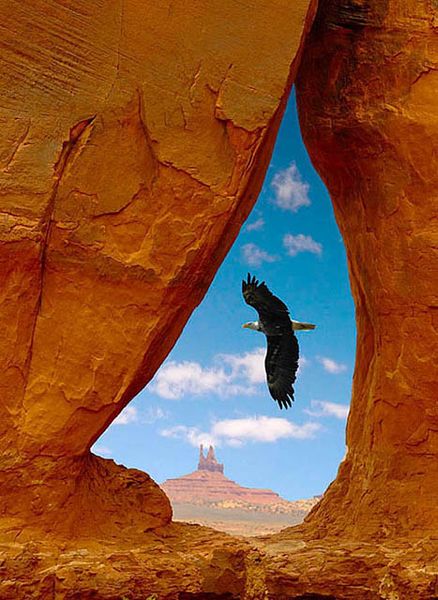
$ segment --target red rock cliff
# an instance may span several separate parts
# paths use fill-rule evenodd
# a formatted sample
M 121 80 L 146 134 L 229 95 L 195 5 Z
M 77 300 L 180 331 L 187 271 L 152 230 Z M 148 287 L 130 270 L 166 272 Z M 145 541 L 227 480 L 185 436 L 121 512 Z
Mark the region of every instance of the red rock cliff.
M 224 469 L 224 465 L 218 462 L 216 458 L 213 446 L 210 445 L 206 457 L 204 454 L 204 449 L 202 443 L 200 446 L 199 453 L 198 470 L 204 470 L 206 471 L 223 473 Z
M 265 546 L 268 551 L 266 583 L 271 597 L 358 599 L 428 599 L 437 597 L 438 548 L 436 536 L 438 529 L 438 418 L 436 384 L 437 344 L 435 310 L 437 305 L 436 216 L 438 180 L 436 153 L 438 145 L 438 114 L 436 34 L 432 3 L 426 0 L 329 0 L 321 3 L 312 31 L 308 38 L 297 82 L 297 94 L 302 130 L 311 158 L 327 185 L 346 246 L 357 321 L 357 352 L 351 408 L 347 428 L 347 453 L 334 482 L 303 525 L 273 537 Z
M 358 338 L 352 402 L 347 431 L 348 452 L 337 478 L 307 524 L 322 535 L 335 534 L 351 537 L 383 539 L 404 536 L 422 539 L 438 530 L 438 415 L 436 387 L 437 339 L 433 312 L 437 305 L 436 219 L 438 180 L 436 153 L 438 142 L 438 77 L 434 66 L 434 32 L 429 2 L 420 0 L 361 1 L 353 3 L 330 0 L 322 4 L 305 52 L 296 89 L 304 138 L 314 163 L 328 186 L 347 251 L 351 284 L 356 306 Z
M 9 553 L 1 562 L 1 598 L 108 598 L 158 593 L 160 598 L 211 598 L 223 592 L 234 598 L 307 598 L 428 600 L 438 596 L 436 548 L 437 423 L 433 319 L 435 267 L 432 261 L 437 170 L 434 158 L 437 134 L 434 2 L 430 0 L 324 0 L 306 50 L 297 87 L 304 137 L 314 162 L 329 187 L 348 254 L 352 287 L 357 307 L 358 347 L 352 406 L 347 433 L 348 453 L 332 486 L 304 525 L 259 543 L 261 554 L 240 542 L 197 528 L 173 526 L 142 533 L 170 520 L 169 505 L 147 476 L 90 456 L 87 449 L 160 365 L 205 290 L 257 196 L 293 72 L 308 2 L 221 2 L 219 9 L 206 2 L 113 2 L 2 0 L 2 71 L 1 136 L 0 308 L 1 312 L 0 367 L 1 534 L 9 543 Z M 61 537 L 60 543 L 24 543 L 33 526 Z M 66 538 L 90 535 L 89 549 L 66 550 Z M 123 532 L 116 547 L 95 542 L 95 537 Z M 140 546 L 131 544 L 131 531 L 140 532 Z
M 160 486 L 166 493 L 173 504 L 178 503 L 203 504 L 225 501 L 233 501 L 258 505 L 271 505 L 283 502 L 288 503 L 276 493 L 269 489 L 246 488 L 241 486 L 224 475 L 224 465 L 218 462 L 215 456 L 214 447 L 210 445 L 206 458 L 204 454 L 203 445 L 200 446 L 198 469 L 192 473 L 176 478 L 167 479 Z
M 88 2 L 24 0 L 8 2 L 0 1 L 2 25 L 1 50 L 0 239 L 0 454 L 1 458 L 0 511 L 13 535 L 25 535 L 33 525 L 67 536 L 119 531 L 125 527 L 152 528 L 169 521 L 171 513 L 166 497 L 145 474 L 116 467 L 112 462 L 89 455 L 89 448 L 129 401 L 148 382 L 173 345 L 194 307 L 199 303 L 258 195 L 296 67 L 310 1 L 263 3 L 176 1 Z

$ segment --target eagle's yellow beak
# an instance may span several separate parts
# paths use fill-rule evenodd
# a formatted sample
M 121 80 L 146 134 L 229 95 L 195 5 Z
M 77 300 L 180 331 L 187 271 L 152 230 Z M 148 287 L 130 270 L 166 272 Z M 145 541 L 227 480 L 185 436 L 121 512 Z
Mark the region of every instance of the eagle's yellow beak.
M 242 326 L 242 328 L 249 328 L 249 323 L 244 323 Z

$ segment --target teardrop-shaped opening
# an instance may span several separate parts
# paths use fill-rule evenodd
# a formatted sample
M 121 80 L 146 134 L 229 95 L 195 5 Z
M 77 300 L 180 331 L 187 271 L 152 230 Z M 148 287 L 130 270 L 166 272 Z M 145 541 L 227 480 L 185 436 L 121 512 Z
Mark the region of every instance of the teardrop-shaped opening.
M 328 192 L 311 163 L 301 137 L 294 94 L 291 94 L 260 197 L 204 299 L 189 321 L 175 347 L 152 381 L 121 414 L 95 445 L 94 451 L 129 466 L 145 470 L 158 482 L 162 483 L 173 504 L 175 518 L 214 526 L 230 532 L 250 535 L 273 532 L 301 521 L 334 478 L 345 451 L 345 426 L 348 413 L 355 351 L 355 331 L 354 308 L 349 284 L 344 244 L 336 224 Z M 248 272 L 265 281 L 270 290 L 289 306 L 291 319 L 317 325 L 314 330 L 296 332 L 300 348 L 300 361 L 295 384 L 295 401 L 289 410 L 281 410 L 268 393 L 264 361 L 266 350 L 265 335 L 241 325 L 257 319 L 257 313 L 242 299 L 241 282 Z M 200 468 L 200 444 L 206 459 L 210 444 L 216 453 L 216 463 L 225 467 L 221 470 L 211 460 L 207 468 Z

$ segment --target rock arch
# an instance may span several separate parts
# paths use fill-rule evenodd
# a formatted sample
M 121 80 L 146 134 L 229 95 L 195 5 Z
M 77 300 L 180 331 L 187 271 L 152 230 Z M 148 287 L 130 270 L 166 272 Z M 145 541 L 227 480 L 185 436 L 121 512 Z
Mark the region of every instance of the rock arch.
M 432 49 L 433 15 L 430 0 L 328 0 L 322 2 L 304 53 L 297 87 L 303 132 L 314 163 L 328 185 L 347 249 L 358 323 L 358 349 L 352 408 L 347 437 L 349 452 L 333 485 L 304 525 L 259 543 L 257 547 L 200 529 L 169 525 L 170 505 L 148 476 L 91 456 L 87 449 L 159 366 L 209 284 L 257 196 L 297 65 L 303 33 L 310 23 L 314 2 L 222 3 L 220 10 L 206 10 L 207 2 L 169 2 L 77 2 L 28 0 L 9 4 L 4 12 L 1 168 L 0 259 L 2 335 L 0 342 L 0 445 L 3 477 L 0 486 L 0 535 L 7 548 L 1 592 L 5 599 L 81 591 L 82 598 L 158 590 L 164 598 L 177 598 L 180 592 L 202 595 L 224 593 L 243 598 L 281 597 L 392 598 L 428 598 L 437 596 L 433 536 L 436 529 L 437 427 L 432 358 L 433 323 L 432 202 L 437 190 L 437 170 L 431 159 L 437 132 Z M 185 561 L 187 577 L 174 557 Z M 173 562 L 156 550 L 172 553 Z

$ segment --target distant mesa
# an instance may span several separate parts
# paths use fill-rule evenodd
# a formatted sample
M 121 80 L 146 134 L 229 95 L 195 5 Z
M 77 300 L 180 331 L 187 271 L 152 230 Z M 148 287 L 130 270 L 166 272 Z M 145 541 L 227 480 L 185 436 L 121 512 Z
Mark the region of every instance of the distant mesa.
M 318 498 L 290 502 L 284 499 L 278 494 L 269 489 L 248 488 L 241 486 L 224 475 L 224 465 L 218 462 L 215 455 L 214 449 L 211 445 L 205 457 L 204 448 L 201 444 L 199 451 L 199 460 L 197 470 L 189 474 L 177 478 L 167 479 L 160 486 L 168 496 L 172 504 L 185 504 L 213 506 L 230 509 L 236 508 L 251 510 L 259 510 L 271 512 L 309 511 L 312 506 L 317 502 Z

